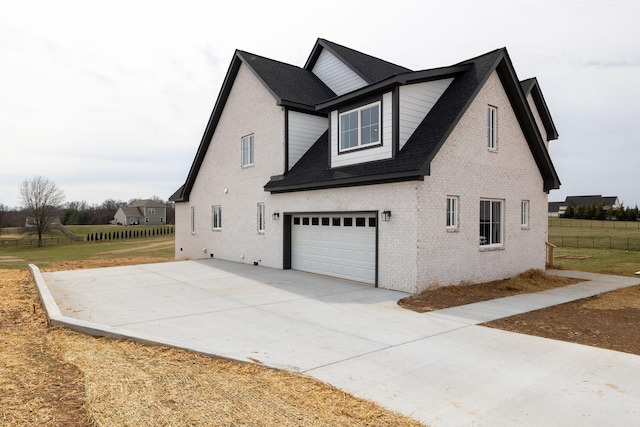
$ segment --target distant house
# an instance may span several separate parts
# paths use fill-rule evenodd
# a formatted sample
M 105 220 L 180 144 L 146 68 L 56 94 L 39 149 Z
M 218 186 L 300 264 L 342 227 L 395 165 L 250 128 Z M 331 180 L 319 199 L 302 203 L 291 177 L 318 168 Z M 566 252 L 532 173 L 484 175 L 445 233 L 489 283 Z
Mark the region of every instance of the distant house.
M 139 200 L 125 207 L 120 207 L 114 216 L 114 223 L 121 225 L 138 225 L 142 224 L 147 225 L 162 225 L 166 223 L 166 206 L 162 203 L 147 199 L 148 200 Z
M 559 216 L 563 216 L 566 209 L 570 204 L 575 207 L 582 206 L 588 206 L 592 204 L 597 207 L 603 204 L 604 211 L 611 210 L 616 210 L 622 206 L 617 196 L 587 195 L 583 196 L 567 196 L 564 202 L 549 202 L 548 214 L 555 217 Z

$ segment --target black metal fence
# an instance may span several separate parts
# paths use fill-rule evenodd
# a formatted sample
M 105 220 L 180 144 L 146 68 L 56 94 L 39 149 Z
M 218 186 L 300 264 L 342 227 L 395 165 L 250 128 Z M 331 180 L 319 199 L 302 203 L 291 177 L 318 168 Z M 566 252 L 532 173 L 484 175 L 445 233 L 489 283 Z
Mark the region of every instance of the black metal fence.
M 39 238 L 31 238 L 29 239 L 5 239 L 7 240 L 0 239 L 0 247 L 8 247 L 31 246 L 38 246 Z M 56 238 L 43 238 L 42 240 L 43 246 L 50 246 L 70 243 L 74 240 L 66 237 L 58 237 Z
M 567 248 L 581 248 L 604 249 L 609 249 L 635 251 L 640 251 L 640 237 L 618 236 L 557 236 L 549 235 L 549 241 L 558 247 Z

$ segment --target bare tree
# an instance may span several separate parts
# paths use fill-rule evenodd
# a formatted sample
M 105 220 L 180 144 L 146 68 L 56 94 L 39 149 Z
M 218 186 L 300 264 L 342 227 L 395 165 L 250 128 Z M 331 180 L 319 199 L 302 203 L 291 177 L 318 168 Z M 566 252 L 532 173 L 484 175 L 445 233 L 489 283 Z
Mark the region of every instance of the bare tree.
M 25 212 L 32 221 L 29 228 L 38 235 L 38 246 L 43 246 L 42 236 L 51 226 L 55 214 L 58 210 L 64 200 L 64 193 L 57 187 L 55 183 L 41 176 L 37 176 L 30 180 L 25 180 L 20 189 L 20 194 Z

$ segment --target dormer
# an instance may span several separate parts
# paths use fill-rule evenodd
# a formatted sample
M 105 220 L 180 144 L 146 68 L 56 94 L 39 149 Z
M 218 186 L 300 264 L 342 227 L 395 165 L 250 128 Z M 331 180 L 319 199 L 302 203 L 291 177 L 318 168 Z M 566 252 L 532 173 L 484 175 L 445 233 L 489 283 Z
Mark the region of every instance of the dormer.
M 452 68 L 413 72 L 405 72 L 388 78 L 375 84 L 366 86 L 318 105 L 318 110 L 329 114 L 329 130 L 328 139 L 330 154 L 330 167 L 334 168 L 362 163 L 394 158 L 428 114 L 454 79 L 453 75 L 462 69 Z

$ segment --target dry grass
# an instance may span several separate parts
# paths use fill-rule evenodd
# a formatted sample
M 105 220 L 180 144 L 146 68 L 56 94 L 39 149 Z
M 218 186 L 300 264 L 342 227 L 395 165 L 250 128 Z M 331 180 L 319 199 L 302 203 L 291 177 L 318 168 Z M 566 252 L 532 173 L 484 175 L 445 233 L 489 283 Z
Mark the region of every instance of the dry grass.
M 61 328 L 49 328 L 40 306 L 34 283 L 26 270 L 0 270 L 0 363 L 2 370 L 0 377 L 0 426 L 142 426 L 355 426 L 419 426 L 418 422 L 385 409 L 372 402 L 354 397 L 335 388 L 303 375 L 203 356 L 180 350 L 88 336 Z M 97 260 L 61 263 L 58 269 L 90 268 L 128 263 L 140 264 L 140 258 L 121 260 Z

